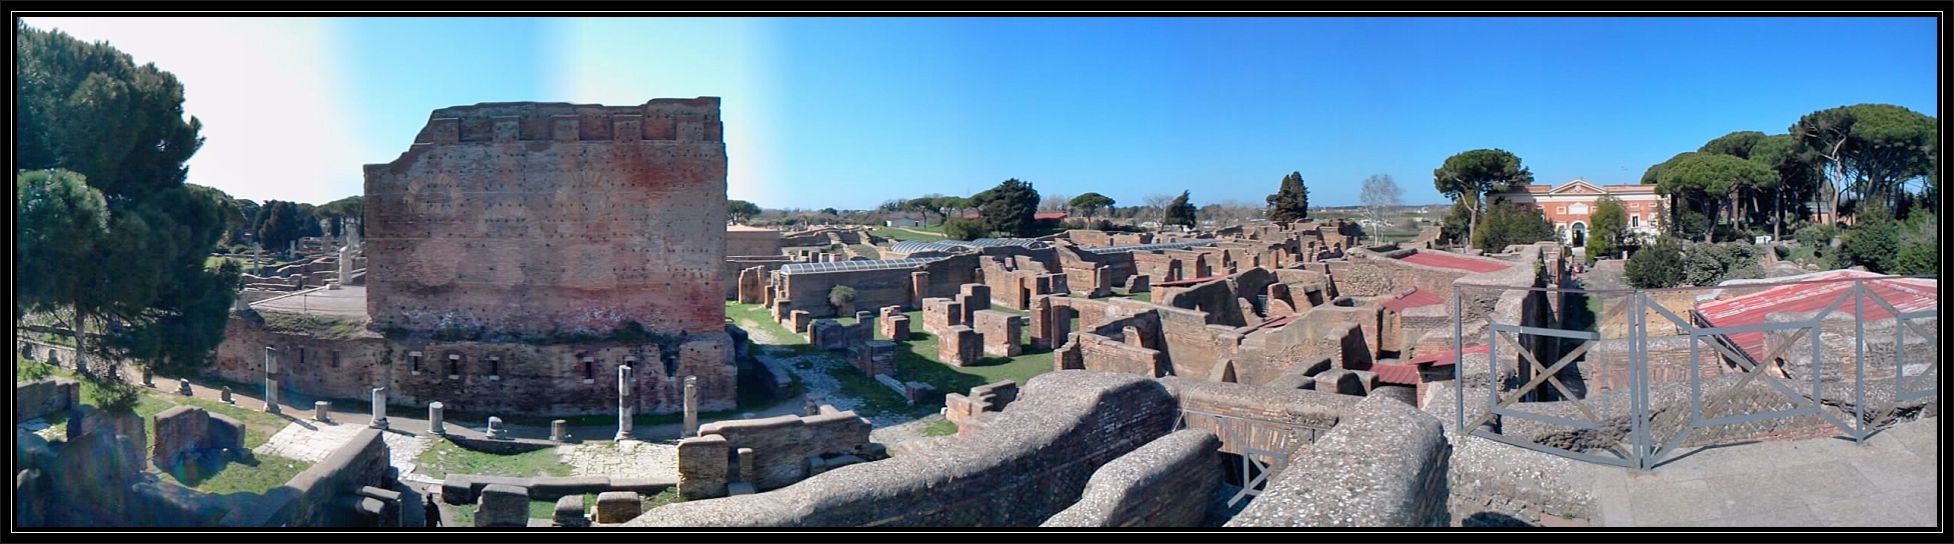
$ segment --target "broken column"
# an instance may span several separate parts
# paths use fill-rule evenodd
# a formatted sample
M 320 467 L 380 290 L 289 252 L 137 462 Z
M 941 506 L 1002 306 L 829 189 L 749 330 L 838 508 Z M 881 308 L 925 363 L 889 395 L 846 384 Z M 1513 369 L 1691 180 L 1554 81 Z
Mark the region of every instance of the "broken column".
M 556 442 L 565 442 L 568 438 L 567 420 L 559 419 L 551 421 L 551 431 L 550 440 Z
M 191 382 L 186 378 L 179 378 L 179 383 L 178 394 L 188 397 L 189 396 L 193 396 L 193 392 Z
M 503 420 L 495 415 L 488 418 L 487 433 L 487 437 L 491 439 L 509 439 L 507 430 L 503 426 Z
M 224 386 L 221 390 L 220 397 L 220 401 L 229 404 L 235 404 L 233 397 L 233 392 L 230 386 Z
M 699 427 L 698 420 L 698 393 L 696 376 L 687 376 L 683 382 L 683 393 L 682 397 L 683 403 L 682 438 L 696 435 Z
M 619 365 L 618 370 L 618 431 L 614 439 L 620 441 L 629 439 L 632 428 L 632 420 L 633 416 L 630 398 L 632 387 L 631 375 L 632 367 L 628 365 Z
M 372 405 L 372 415 L 369 427 L 380 429 L 387 429 L 389 425 L 386 415 L 386 410 L 387 400 L 385 387 L 375 387 L 371 389 Z
M 445 435 L 445 428 L 443 424 L 444 406 L 441 402 L 436 401 L 428 404 L 428 416 L 430 433 L 434 435 Z
M 145 366 L 143 367 L 141 376 L 142 384 L 146 387 L 154 387 L 153 378 L 153 370 Z
M 277 384 L 275 380 L 276 374 L 276 361 L 273 355 L 273 348 L 267 345 L 265 367 L 266 372 L 265 383 L 265 411 L 274 414 L 280 413 Z
M 330 401 L 319 400 L 314 403 L 315 408 L 314 419 L 316 421 L 330 423 Z

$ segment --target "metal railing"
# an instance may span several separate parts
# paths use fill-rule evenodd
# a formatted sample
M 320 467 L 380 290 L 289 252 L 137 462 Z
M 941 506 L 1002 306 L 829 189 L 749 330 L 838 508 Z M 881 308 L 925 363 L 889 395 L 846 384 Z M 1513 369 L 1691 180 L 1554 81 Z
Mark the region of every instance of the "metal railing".
M 1921 327 L 1922 320 L 1937 320 L 1937 307 L 1905 312 L 1868 285 L 1891 281 L 1917 281 L 1921 278 L 1855 278 L 1650 290 L 1595 290 L 1467 285 L 1456 286 L 1453 299 L 1454 401 L 1456 429 L 1465 434 L 1582 461 L 1639 469 L 1652 469 L 1670 460 L 1705 428 L 1813 416 L 1861 444 L 1873 433 L 1896 420 L 1891 414 L 1868 414 L 1869 408 L 1896 410 L 1938 396 L 1938 332 Z M 1566 330 L 1487 321 L 1486 328 L 1486 412 L 1468 418 L 1466 381 L 1465 291 L 1471 288 L 1565 295 L 1620 295 L 1620 303 L 1594 320 L 1589 330 Z M 1798 311 L 1793 320 L 1765 318 L 1758 323 L 1718 326 L 1693 307 L 1688 320 L 1651 299 L 1652 294 L 1689 290 L 1769 288 L 1852 282 L 1808 318 Z M 1687 337 L 1687 413 L 1663 417 L 1662 422 L 1675 428 L 1673 436 L 1656 437 L 1658 415 L 1683 409 L 1680 403 L 1652 407 L 1651 326 L 1675 326 L 1677 339 Z M 1613 413 L 1589 405 L 1602 399 L 1562 381 L 1579 365 L 1589 365 L 1580 371 L 1599 373 L 1592 349 L 1603 342 L 1602 326 L 1617 319 L 1625 325 L 1622 346 L 1626 391 L 1616 393 L 1627 409 Z M 1891 319 L 1893 390 L 1883 406 L 1869 406 L 1867 386 L 1882 377 L 1868 378 L 1868 344 L 1886 339 L 1868 336 L 1866 324 Z M 1492 423 L 1510 419 L 1565 427 L 1604 438 L 1582 450 L 1541 443 L 1533 438 L 1494 431 Z M 1842 374 L 1847 363 L 1831 360 L 1821 337 L 1828 322 L 1843 327 L 1839 309 L 1851 308 L 1851 374 L 1827 380 L 1828 370 Z M 1731 402 L 1754 383 L 1769 387 L 1773 401 L 1791 404 L 1790 409 L 1748 410 Z M 1712 393 L 1706 387 L 1702 357 L 1705 352 L 1737 374 Z M 1528 411 L 1526 399 L 1557 393 L 1576 417 Z M 1795 346 L 1809 342 L 1809 383 L 1791 376 L 1784 365 Z M 1788 340 L 1747 351 L 1732 340 L 1732 335 L 1749 334 L 1789 334 Z M 1548 353 L 1566 350 L 1549 365 L 1528 346 L 1528 337 L 1553 339 Z M 1502 375 L 1502 354 L 1511 349 L 1514 374 L 1531 377 L 1514 387 Z M 1934 349 L 1908 349 L 1909 333 Z M 1800 293 L 1808 298 L 1825 295 L 1815 286 Z M 1617 428 L 1625 431 L 1622 442 L 1607 440 Z M 1883 310 L 1885 318 L 1868 319 L 1868 310 Z M 1740 413 L 1713 417 L 1717 410 L 1728 408 Z M 1838 393 L 1837 386 L 1850 386 L 1850 395 Z M 1826 397 L 1827 384 L 1835 387 L 1832 397 Z M 1849 412 L 1849 422 L 1834 411 Z M 1924 293 L 1914 293 L 1916 306 Z M 1911 354 L 1918 365 L 1906 363 Z M 1937 302 L 1937 283 L 1931 296 Z

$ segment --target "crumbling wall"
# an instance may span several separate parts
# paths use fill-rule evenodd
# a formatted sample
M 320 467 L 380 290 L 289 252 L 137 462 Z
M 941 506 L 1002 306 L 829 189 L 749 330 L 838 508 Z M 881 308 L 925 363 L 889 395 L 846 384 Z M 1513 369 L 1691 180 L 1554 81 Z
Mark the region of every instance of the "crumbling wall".
M 1447 474 L 1451 451 L 1439 421 L 1402 402 L 1382 397 L 1368 397 L 1358 403 L 1351 415 L 1307 448 L 1290 457 L 1290 466 L 1272 479 L 1267 489 L 1225 525 L 1231 527 L 1441 527 L 1449 525 Z
M 726 449 L 735 452 L 751 448 L 753 455 L 754 481 L 748 482 L 761 491 L 779 488 L 802 480 L 809 475 L 810 456 L 867 455 L 871 446 L 869 422 L 852 412 L 834 412 L 830 406 L 819 415 L 803 416 L 785 415 L 768 418 L 724 421 L 707 424 L 700 428 L 700 436 L 717 436 L 722 438 Z M 704 461 L 708 466 L 681 469 L 681 473 L 711 473 L 715 467 L 724 470 L 727 481 L 741 481 L 724 458 L 716 465 L 709 459 Z M 721 490 L 706 497 L 723 495 L 725 490 Z M 682 457 L 681 461 L 689 465 L 690 458 Z
M 1199 525 L 1218 491 L 1223 478 L 1218 451 L 1221 441 L 1206 431 L 1187 429 L 1169 434 L 1108 463 L 1092 475 L 1079 502 L 1042 523 L 1046 527 L 1193 527 Z
M 72 379 L 60 377 L 51 377 L 16 385 L 14 402 L 16 423 L 66 412 L 79 404 L 79 382 Z
M 1037 525 L 1078 501 L 1091 475 L 1101 466 L 1169 432 L 1175 418 L 1173 399 L 1158 382 L 1138 376 L 1063 370 L 1035 377 L 1027 385 L 1021 398 L 999 413 L 979 416 L 994 419 L 970 436 L 937 442 L 939 447 L 919 450 L 886 460 L 841 467 L 773 492 L 685 502 L 654 509 L 626 524 L 630 526 L 777 526 L 832 527 L 896 526 L 1025 527 Z

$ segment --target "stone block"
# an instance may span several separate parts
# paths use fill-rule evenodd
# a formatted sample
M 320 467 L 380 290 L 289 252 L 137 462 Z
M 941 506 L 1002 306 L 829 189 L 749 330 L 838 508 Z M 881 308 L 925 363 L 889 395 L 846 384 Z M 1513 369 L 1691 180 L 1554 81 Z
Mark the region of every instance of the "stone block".
M 1125 286 L 1127 293 L 1132 293 L 1149 292 L 1151 280 L 1149 275 L 1143 274 L 1135 274 L 1128 277 Z
M 958 367 L 978 363 L 982 358 L 982 335 L 968 326 L 956 325 L 945 330 L 938 340 L 938 361 Z
M 982 337 L 983 355 L 993 357 L 1011 357 L 1022 353 L 1022 340 L 1024 317 L 995 310 L 980 310 L 973 314 L 973 327 Z
M 789 315 L 789 326 L 793 332 L 803 334 L 808 333 L 813 320 L 812 316 L 808 311 L 802 310 L 792 310 Z
M 881 334 L 890 340 L 899 341 L 909 340 L 911 330 L 910 318 L 906 315 L 898 314 L 880 322 L 882 329 Z
M 595 522 L 600 523 L 622 523 L 635 518 L 642 513 L 642 503 L 638 493 L 629 491 L 612 491 L 599 494 L 597 498 Z
M 891 341 L 869 341 L 849 348 L 850 358 L 851 363 L 866 376 L 883 375 L 894 375 L 896 371 L 895 361 L 899 345 Z
M 478 499 L 475 523 L 475 527 L 526 527 L 528 523 L 528 512 L 529 496 L 526 488 L 502 484 L 492 484 L 483 488 Z
M 726 437 L 714 434 L 684 439 L 679 442 L 677 455 L 678 467 L 678 484 L 681 496 L 688 500 L 720 497 L 725 496 L 729 475 L 728 455 L 730 451 Z
M 1313 377 L 1315 381 L 1315 389 L 1319 391 L 1349 395 L 1366 395 L 1369 389 L 1365 386 L 1363 377 L 1355 371 L 1340 369 L 1330 369 L 1322 372 Z
M 569 495 L 560 498 L 556 501 L 552 518 L 553 526 L 562 527 L 582 527 L 589 526 L 590 520 L 586 517 L 584 504 L 582 495 Z

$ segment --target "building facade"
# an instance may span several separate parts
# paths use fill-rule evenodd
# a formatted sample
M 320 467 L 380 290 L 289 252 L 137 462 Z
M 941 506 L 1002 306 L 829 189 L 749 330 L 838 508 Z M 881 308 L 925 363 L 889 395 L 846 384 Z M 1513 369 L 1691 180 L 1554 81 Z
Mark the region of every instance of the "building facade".
M 1654 185 L 1600 185 L 1578 178 L 1559 185 L 1529 184 L 1521 190 L 1487 194 L 1489 204 L 1508 200 L 1530 209 L 1539 209 L 1555 227 L 1563 243 L 1577 247 L 1584 246 L 1587 233 L 1592 226 L 1590 218 L 1598 201 L 1603 197 L 1612 197 L 1621 202 L 1627 217 L 1629 235 L 1653 237 L 1659 233 L 1665 197 L 1656 193 Z

